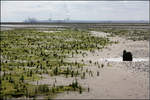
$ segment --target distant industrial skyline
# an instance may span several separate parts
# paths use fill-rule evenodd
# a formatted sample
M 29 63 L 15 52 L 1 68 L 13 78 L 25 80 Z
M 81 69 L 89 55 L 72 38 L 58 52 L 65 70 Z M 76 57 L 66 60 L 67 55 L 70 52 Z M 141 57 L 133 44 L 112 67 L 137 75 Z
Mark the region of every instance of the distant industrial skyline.
M 1 22 L 21 22 L 29 18 L 34 18 L 38 20 L 46 20 L 50 19 L 55 20 L 84 20 L 82 21 L 89 20 L 93 20 L 93 21 L 97 20 L 101 21 L 106 20 L 116 20 L 114 21 L 121 20 L 125 21 L 128 20 L 149 20 L 149 1 L 1 1 Z

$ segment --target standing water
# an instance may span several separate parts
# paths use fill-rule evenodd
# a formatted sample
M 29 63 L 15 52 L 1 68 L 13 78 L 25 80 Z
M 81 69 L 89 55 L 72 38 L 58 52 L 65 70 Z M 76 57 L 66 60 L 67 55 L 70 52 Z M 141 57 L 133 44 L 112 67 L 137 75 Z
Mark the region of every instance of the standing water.
M 121 58 L 105 58 L 99 59 L 99 61 L 103 61 L 114 62 L 123 62 L 123 58 L 119 57 Z M 149 61 L 149 58 L 133 58 L 133 61 L 131 62 L 138 62 Z

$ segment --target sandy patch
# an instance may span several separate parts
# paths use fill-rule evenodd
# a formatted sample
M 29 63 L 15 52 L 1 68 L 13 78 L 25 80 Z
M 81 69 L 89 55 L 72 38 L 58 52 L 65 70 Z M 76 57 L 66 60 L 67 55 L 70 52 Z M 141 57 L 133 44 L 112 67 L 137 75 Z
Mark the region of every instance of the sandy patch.
M 103 32 L 91 31 L 91 34 L 95 36 L 102 37 L 108 37 L 106 36 L 110 34 Z
M 31 84 L 38 85 L 44 85 L 45 84 L 50 85 L 54 85 L 55 83 L 55 86 L 67 85 L 71 84 L 74 79 L 70 77 L 66 78 L 65 76 L 50 76 L 46 74 L 43 74 L 42 77 L 44 77 L 40 80 L 32 82 L 28 82 Z
M 49 33 L 58 32 L 62 32 L 60 31 L 43 31 L 42 32 Z

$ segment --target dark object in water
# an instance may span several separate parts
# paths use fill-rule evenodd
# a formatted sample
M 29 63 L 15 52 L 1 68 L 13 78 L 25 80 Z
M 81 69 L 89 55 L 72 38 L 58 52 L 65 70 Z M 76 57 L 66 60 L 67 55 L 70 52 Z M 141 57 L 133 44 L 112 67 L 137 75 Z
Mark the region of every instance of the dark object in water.
M 123 52 L 123 61 L 132 61 L 133 57 L 132 59 L 132 53 L 131 52 L 127 52 L 125 49 Z

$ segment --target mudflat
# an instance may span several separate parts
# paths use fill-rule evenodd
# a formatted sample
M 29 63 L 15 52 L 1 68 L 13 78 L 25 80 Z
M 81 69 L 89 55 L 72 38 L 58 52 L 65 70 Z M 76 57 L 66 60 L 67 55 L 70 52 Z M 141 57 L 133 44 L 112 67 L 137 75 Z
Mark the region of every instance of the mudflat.
M 147 27 L 143 25 L 141 26 L 136 25 L 133 27 L 126 25 L 119 26 L 113 25 L 106 25 L 98 24 L 94 25 L 90 24 L 84 25 L 79 24 L 78 27 L 74 27 L 73 28 L 74 24 L 65 24 L 67 28 L 62 27 L 61 25 L 57 27 L 54 24 L 52 27 L 39 25 L 38 28 L 36 25 L 16 26 L 2 26 L 1 35 L 2 38 L 1 43 L 1 55 L 2 65 L 1 69 L 2 84 L 1 97 L 11 99 L 9 98 L 30 99 L 149 99 L 149 35 Z M 131 52 L 133 56 L 133 61 L 123 61 L 122 59 L 123 53 L 123 49 Z

